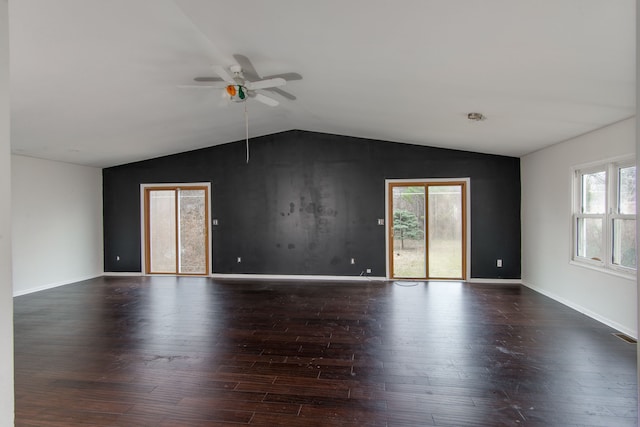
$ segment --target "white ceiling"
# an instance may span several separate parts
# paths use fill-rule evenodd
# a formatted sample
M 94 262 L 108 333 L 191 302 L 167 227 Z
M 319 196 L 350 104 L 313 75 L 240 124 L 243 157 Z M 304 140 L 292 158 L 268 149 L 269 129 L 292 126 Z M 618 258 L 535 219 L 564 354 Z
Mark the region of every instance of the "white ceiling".
M 13 153 L 86 165 L 105 167 L 240 140 L 245 136 L 243 104 L 223 102 L 219 90 L 184 89 L 178 86 L 192 83 L 195 76 L 214 76 L 211 65 L 234 65 L 236 53 L 247 56 L 261 77 L 294 72 L 301 77 L 282 88 L 297 98 L 292 100 L 264 91 L 281 102 L 279 107 L 269 107 L 250 99 L 248 105 L 250 137 L 297 129 L 514 156 L 519 156 L 635 115 L 635 0 L 324 0 L 320 1 L 290 0 L 22 0 L 9 2 L 11 65 L 11 141 Z M 465 115 L 476 110 L 488 118 L 480 122 L 470 122 Z

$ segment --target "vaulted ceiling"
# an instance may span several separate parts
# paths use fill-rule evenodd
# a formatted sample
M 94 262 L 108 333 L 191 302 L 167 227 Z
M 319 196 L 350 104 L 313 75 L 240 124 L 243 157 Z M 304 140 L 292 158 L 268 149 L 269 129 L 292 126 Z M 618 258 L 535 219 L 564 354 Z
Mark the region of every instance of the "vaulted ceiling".
M 13 153 L 99 167 L 110 166 L 245 139 L 245 106 L 250 137 L 297 129 L 514 156 L 519 156 L 635 115 L 635 0 L 397 0 L 266 0 L 22 0 L 9 2 L 11 65 L 11 141 Z M 196 76 L 216 77 L 212 65 L 229 66 L 238 62 L 253 66 L 259 77 L 282 75 L 289 80 L 282 92 L 262 91 L 281 103 L 273 108 L 251 99 L 245 104 L 224 101 L 220 89 L 191 89 L 180 86 L 207 83 L 193 81 Z M 486 120 L 474 122 L 467 119 L 468 112 L 482 112 Z

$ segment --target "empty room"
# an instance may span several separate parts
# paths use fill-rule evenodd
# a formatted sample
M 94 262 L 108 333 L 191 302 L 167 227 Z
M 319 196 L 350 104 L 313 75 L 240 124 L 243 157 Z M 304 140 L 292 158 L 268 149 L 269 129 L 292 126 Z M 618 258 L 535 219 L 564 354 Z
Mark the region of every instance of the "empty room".
M 33 426 L 637 426 L 638 418 L 636 170 L 637 158 L 636 0 L 574 0 L 519 2 L 504 0 L 297 1 L 117 0 L 24 0 L 0 2 L 0 174 L 0 275 L 0 425 Z

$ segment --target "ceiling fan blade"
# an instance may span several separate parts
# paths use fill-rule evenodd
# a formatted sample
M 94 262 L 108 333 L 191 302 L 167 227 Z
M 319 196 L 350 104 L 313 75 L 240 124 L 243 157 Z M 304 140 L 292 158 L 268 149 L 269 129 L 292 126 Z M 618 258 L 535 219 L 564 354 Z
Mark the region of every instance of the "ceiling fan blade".
M 274 79 L 269 79 L 252 82 L 247 82 L 246 87 L 251 90 L 262 89 L 272 88 L 286 85 L 286 80 L 279 78 L 272 78 Z
M 218 66 L 213 66 L 213 70 L 226 82 L 230 84 L 235 85 L 236 83 L 234 79 L 233 78 L 224 67 Z
M 294 100 L 298 99 L 292 94 L 288 92 L 276 87 L 277 88 L 267 88 L 264 90 L 270 91 L 276 93 L 285 98 L 290 100 Z
M 273 75 L 268 76 L 264 76 L 264 79 L 278 78 L 282 78 L 286 80 L 287 81 L 291 81 L 302 80 L 302 76 L 298 73 L 292 72 L 288 73 L 284 73 Z
M 195 79 L 194 77 L 194 81 L 199 82 L 219 82 L 224 81 L 219 77 L 196 77 Z
M 272 98 L 266 96 L 259 93 L 256 93 L 254 97 L 256 100 L 270 106 L 274 107 L 280 104 L 278 101 Z
M 225 82 L 218 82 L 218 84 L 198 85 L 181 85 L 177 86 L 180 88 L 187 89 L 222 89 L 224 88 L 229 84 Z
M 239 54 L 234 54 L 233 57 L 241 67 L 244 75 L 247 80 L 260 80 L 260 77 L 250 60 L 246 56 Z

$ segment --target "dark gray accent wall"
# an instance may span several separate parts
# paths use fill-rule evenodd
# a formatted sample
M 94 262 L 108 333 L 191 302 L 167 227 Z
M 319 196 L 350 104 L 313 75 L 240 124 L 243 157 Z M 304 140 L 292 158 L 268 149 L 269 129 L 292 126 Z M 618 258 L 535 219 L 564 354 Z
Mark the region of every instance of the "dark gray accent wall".
M 211 227 L 213 273 L 289 274 L 294 275 L 358 275 L 366 268 L 371 268 L 374 276 L 385 276 L 385 227 L 377 224 L 377 218 L 385 218 L 385 179 L 414 178 L 470 178 L 471 200 L 471 278 L 520 278 L 520 163 L 518 158 L 499 156 L 301 131 L 289 131 L 250 140 L 250 162 L 246 165 L 244 141 L 103 169 L 105 272 L 141 272 L 140 183 L 210 182 L 212 187 L 212 218 L 219 220 L 219 225 Z M 496 268 L 497 258 L 503 259 L 504 267 Z M 351 257 L 356 259 L 356 265 L 349 264 Z M 237 257 L 242 257 L 242 263 L 236 263 Z

